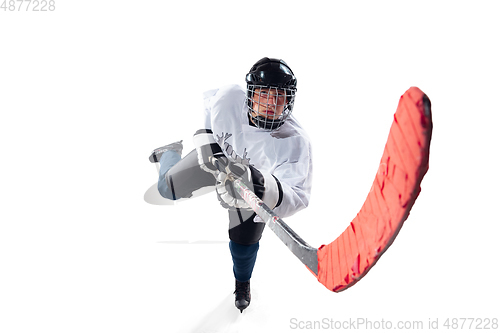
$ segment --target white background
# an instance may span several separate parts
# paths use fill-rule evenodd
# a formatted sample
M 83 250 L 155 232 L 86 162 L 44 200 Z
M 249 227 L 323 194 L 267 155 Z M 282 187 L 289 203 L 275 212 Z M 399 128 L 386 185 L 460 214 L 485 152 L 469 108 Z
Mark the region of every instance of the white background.
M 327 320 L 414 321 L 430 320 L 462 317 L 499 318 L 498 255 L 499 120 L 500 66 L 498 5 L 493 1 L 364 1 L 352 2 L 328 1 L 57 1 L 53 12 L 26 11 L 27 1 L 20 11 L 0 11 L 0 140 L 2 161 L 0 167 L 0 332 L 277 332 L 300 331 L 291 324 Z M 202 92 L 229 83 L 244 84 L 244 76 L 253 63 L 265 56 L 285 59 L 298 78 L 298 93 L 294 113 L 311 135 L 315 166 L 311 207 L 285 221 L 314 247 L 330 243 L 344 230 L 360 208 L 371 186 L 399 98 L 410 86 L 419 86 L 432 100 L 434 127 L 429 171 L 422 184 L 422 192 L 395 243 L 361 282 L 339 295 L 326 290 L 280 242 L 269 229 L 265 231 L 252 281 L 252 304 L 242 315 L 234 307 L 232 265 L 227 244 L 227 218 L 213 194 L 170 205 L 152 205 L 144 201 L 144 194 L 156 181 L 156 168 L 147 159 L 152 149 L 183 138 L 186 152 L 193 148 L 192 135 L 201 126 Z

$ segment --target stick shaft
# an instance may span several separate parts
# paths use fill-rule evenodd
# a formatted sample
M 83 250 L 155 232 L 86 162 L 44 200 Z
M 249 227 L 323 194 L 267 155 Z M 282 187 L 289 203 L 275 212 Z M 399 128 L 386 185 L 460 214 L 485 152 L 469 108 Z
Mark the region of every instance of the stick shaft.
M 277 215 L 254 193 L 240 180 L 232 174 L 228 174 L 229 180 L 233 182 L 233 185 L 236 191 L 250 206 L 255 213 L 260 216 L 267 225 L 300 261 L 308 267 L 314 274 L 318 275 L 318 264 L 317 249 L 311 246 L 307 243 L 297 234 Z

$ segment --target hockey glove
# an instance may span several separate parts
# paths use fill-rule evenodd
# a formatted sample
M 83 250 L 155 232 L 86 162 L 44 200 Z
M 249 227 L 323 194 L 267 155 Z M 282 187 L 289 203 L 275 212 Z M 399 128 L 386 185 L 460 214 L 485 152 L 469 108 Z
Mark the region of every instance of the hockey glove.
M 216 172 L 216 168 L 211 161 L 225 156 L 223 153 L 221 148 L 214 139 L 212 131 L 209 129 L 201 129 L 195 133 L 193 138 L 197 153 L 198 157 L 198 162 L 201 169 L 207 172 L 212 173 Z
M 221 204 L 224 208 L 232 210 L 237 208 L 242 209 L 252 209 L 236 191 L 232 183 L 227 176 L 229 172 L 235 176 L 240 180 L 263 201 L 269 208 L 273 209 L 281 203 L 282 195 L 282 191 L 280 183 L 275 177 L 270 174 L 261 172 L 251 165 L 247 166 L 237 163 L 230 162 L 225 157 L 217 160 L 216 166 L 218 170 L 217 175 L 216 191 Z
M 251 177 L 251 171 L 244 165 L 237 163 L 229 162 L 227 158 L 223 157 L 218 159 L 215 164 L 218 170 L 216 174 L 216 192 L 221 205 L 225 208 L 230 210 L 241 209 L 250 209 L 250 207 L 236 191 L 231 180 L 228 179 L 228 174 L 231 173 L 244 183 L 249 189 L 253 191 L 253 185 Z

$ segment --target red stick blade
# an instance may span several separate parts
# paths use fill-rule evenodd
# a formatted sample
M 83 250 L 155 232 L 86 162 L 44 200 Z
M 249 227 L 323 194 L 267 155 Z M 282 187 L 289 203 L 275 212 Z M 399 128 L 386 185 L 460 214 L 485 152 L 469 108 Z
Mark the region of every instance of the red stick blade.
M 411 87 L 401 97 L 375 179 L 363 206 L 346 230 L 330 244 L 321 246 L 317 251 L 318 259 L 318 280 L 327 288 L 335 292 L 342 291 L 352 286 L 366 274 L 393 242 L 407 217 L 420 191 L 420 184 L 428 168 L 429 151 L 432 129 L 431 107 L 430 102 L 426 95 L 417 87 Z

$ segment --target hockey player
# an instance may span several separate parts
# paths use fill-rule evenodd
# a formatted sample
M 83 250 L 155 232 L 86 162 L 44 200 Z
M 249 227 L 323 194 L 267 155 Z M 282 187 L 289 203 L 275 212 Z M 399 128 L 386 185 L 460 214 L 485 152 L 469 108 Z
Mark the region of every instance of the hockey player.
M 308 206 L 310 196 L 312 171 L 311 148 L 307 135 L 292 113 L 295 100 L 297 80 L 291 69 L 283 60 L 264 58 L 254 64 L 246 76 L 246 91 L 235 84 L 205 92 L 204 129 L 197 131 L 194 136 L 196 149 L 181 159 L 182 141 L 158 148 L 150 156 L 150 162 L 160 162 L 158 189 L 163 197 L 173 200 L 190 197 L 193 191 L 206 186 L 216 186 L 216 191 L 222 206 L 229 210 L 229 247 L 232 258 L 235 281 L 235 306 L 242 312 L 251 302 L 250 281 L 256 260 L 261 237 L 265 224 L 235 192 L 226 176 L 229 171 L 237 175 L 261 199 L 283 219 Z

